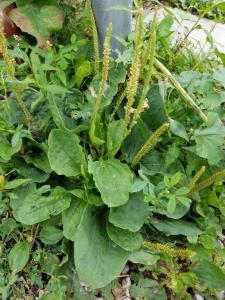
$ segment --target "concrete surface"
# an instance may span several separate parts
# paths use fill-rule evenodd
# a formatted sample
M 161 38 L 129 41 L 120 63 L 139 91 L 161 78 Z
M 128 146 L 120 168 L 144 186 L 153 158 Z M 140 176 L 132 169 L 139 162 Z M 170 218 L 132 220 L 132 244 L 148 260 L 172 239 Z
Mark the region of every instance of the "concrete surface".
M 193 31 L 188 37 L 189 41 L 193 42 L 194 48 L 198 51 L 205 51 L 205 52 L 209 51 L 212 46 L 208 41 L 207 43 L 207 36 L 209 32 L 213 40 L 214 46 L 221 52 L 225 52 L 225 24 L 221 24 L 205 18 L 202 18 L 198 23 L 201 28 L 195 29 Z M 182 41 L 188 31 L 194 26 L 196 21 L 198 17 L 189 13 L 188 13 L 176 8 L 167 8 L 174 17 L 174 23 L 172 29 L 174 32 L 174 38 L 173 36 L 174 41 L 178 40 Z M 161 8 L 158 13 L 158 19 L 161 20 L 168 12 Z M 147 23 L 152 17 L 153 12 L 151 11 L 146 17 Z

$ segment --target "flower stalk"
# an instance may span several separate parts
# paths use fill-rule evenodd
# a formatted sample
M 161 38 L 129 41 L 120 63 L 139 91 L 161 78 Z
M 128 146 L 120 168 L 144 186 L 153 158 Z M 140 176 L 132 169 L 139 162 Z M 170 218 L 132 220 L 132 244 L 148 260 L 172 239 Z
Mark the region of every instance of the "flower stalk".
M 144 241 L 143 244 L 144 247 L 150 250 L 153 250 L 164 253 L 168 255 L 176 258 L 177 257 L 188 258 L 188 259 L 192 257 L 192 256 L 196 253 L 191 250 L 187 249 L 176 249 L 169 247 L 169 246 L 158 243 L 153 243 L 148 241 Z
M 33 120 L 33 118 L 31 114 L 27 108 L 21 96 L 21 94 L 18 86 L 16 83 L 15 73 L 15 69 L 11 60 L 8 54 L 8 50 L 7 43 L 4 33 L 3 25 L 4 24 L 0 23 L 0 51 L 3 57 L 8 75 L 9 77 L 12 81 L 12 89 L 15 95 L 16 99 L 26 118 L 28 123 L 32 120 Z
M 225 172 L 224 170 L 219 172 L 218 172 L 208 178 L 197 185 L 196 185 L 192 188 L 188 194 L 188 196 L 189 196 L 206 188 L 207 187 L 211 186 L 214 182 L 223 178 L 225 178 Z
M 163 135 L 163 133 L 167 131 L 169 128 L 169 124 L 167 123 L 165 123 L 154 132 L 147 141 L 142 147 L 139 151 L 135 156 L 132 162 L 131 167 L 133 167 L 149 152 L 153 147 L 159 138 L 159 137 Z
M 110 47 L 110 43 L 112 31 L 112 23 L 110 23 L 107 32 L 104 45 L 103 67 L 102 72 L 102 78 L 100 84 L 100 86 L 95 104 L 93 111 L 92 116 L 89 134 L 91 140 L 94 146 L 95 145 L 100 145 L 104 143 L 104 141 L 100 139 L 95 136 L 95 132 L 96 122 L 101 103 L 108 78 L 109 69 L 110 57 L 110 51 L 111 53 Z
M 188 186 L 189 190 L 192 190 L 196 184 L 197 182 L 204 173 L 206 168 L 204 167 L 206 166 L 202 166 L 201 168 L 195 175 L 190 182 Z
M 127 87 L 127 104 L 125 110 L 125 124 L 127 128 L 129 127 L 130 119 L 132 111 L 132 106 L 134 102 L 135 97 L 138 86 L 138 82 L 140 74 L 140 62 L 141 52 L 143 37 L 144 30 L 143 19 L 143 8 L 140 8 L 139 20 L 137 22 L 136 26 L 136 30 L 137 34 L 135 47 L 134 52 L 134 57 L 131 68 L 130 75 Z
M 168 77 L 168 78 L 172 83 L 178 91 L 183 97 L 186 102 L 193 108 L 206 124 L 208 122 L 208 118 L 190 96 L 184 89 L 171 73 L 159 60 L 155 58 L 154 61 L 155 66 L 166 76 Z
M 96 23 L 95 18 L 91 4 L 90 0 L 87 0 L 87 4 L 89 12 L 90 19 L 92 32 L 93 38 L 93 43 L 95 55 L 95 71 L 98 72 L 99 70 L 99 46 L 98 35 Z
M 142 63 L 142 67 L 144 67 L 147 63 L 149 57 L 149 61 L 147 73 L 145 77 L 144 84 L 141 96 L 131 124 L 130 129 L 131 130 L 136 123 L 140 115 L 143 110 L 144 100 L 145 102 L 146 98 L 149 88 L 149 84 L 151 80 L 154 68 L 154 61 L 156 44 L 156 40 L 157 20 L 157 6 L 154 11 L 154 14 L 152 23 L 150 36 L 146 54 Z

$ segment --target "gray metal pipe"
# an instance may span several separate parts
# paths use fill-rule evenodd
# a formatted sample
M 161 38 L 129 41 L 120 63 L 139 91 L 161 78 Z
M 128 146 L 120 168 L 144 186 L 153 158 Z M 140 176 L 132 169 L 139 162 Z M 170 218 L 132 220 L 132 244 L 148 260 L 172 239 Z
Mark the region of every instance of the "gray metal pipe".
M 111 43 L 111 50 L 117 50 L 122 53 L 123 49 L 123 45 L 114 37 L 118 36 L 125 40 L 131 31 L 132 19 L 132 14 L 131 12 L 133 0 L 91 0 L 91 2 L 96 21 L 97 28 L 99 37 L 99 44 L 100 54 L 102 57 L 103 51 L 103 45 L 108 26 L 109 23 L 112 22 L 113 28 Z M 110 10 L 110 8 L 117 5 L 121 6 L 126 7 L 129 11 L 121 9 L 114 10 Z M 112 52 L 112 57 L 116 58 L 116 52 Z

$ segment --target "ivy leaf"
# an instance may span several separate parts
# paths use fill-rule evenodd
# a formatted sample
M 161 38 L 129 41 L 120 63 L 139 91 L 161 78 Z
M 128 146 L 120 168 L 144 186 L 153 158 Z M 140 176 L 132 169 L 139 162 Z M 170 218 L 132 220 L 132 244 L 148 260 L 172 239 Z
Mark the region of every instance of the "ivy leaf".
M 49 186 L 44 186 L 37 190 L 32 185 L 27 191 L 22 188 L 15 192 L 15 198 L 11 199 L 11 206 L 13 210 L 13 214 L 16 220 L 24 224 L 31 225 L 44 221 L 50 218 L 51 215 L 56 215 L 60 213 L 69 207 L 71 199 L 71 195 L 65 190 L 61 187 L 57 187 L 51 190 Z M 46 193 L 51 193 L 47 196 Z
M 30 248 L 31 244 L 28 242 L 17 242 L 11 250 L 9 254 L 8 261 L 9 259 L 9 265 L 12 271 L 17 272 L 19 272 L 23 270 L 23 269 L 26 265 L 29 259 L 30 252 Z
M 107 233 L 106 233 L 104 220 L 101 215 L 97 214 L 93 207 L 87 206 L 80 221 L 75 237 L 74 250 L 76 270 L 77 270 L 80 281 L 88 285 L 93 289 L 101 288 L 107 285 L 119 275 L 123 269 L 128 259 L 128 252 L 115 245 L 108 237 Z
M 194 138 L 196 142 L 196 151 L 199 156 L 208 159 L 209 163 L 212 164 L 216 164 L 221 160 L 224 158 L 224 153 L 223 149 L 225 132 L 225 128 L 223 124 L 216 113 L 210 113 L 208 117 L 209 121 L 207 125 L 207 128 L 195 130 Z
M 81 147 L 79 144 L 79 139 L 74 133 L 64 130 L 59 129 L 55 129 L 50 133 L 48 143 L 49 145 L 48 156 L 51 167 L 58 175 L 64 175 L 69 177 L 72 176 L 78 176 L 80 173 L 81 165 L 85 163 L 85 156 Z
M 129 193 L 131 192 L 133 181 L 133 175 L 128 166 L 115 159 L 104 160 L 94 162 L 89 170 L 93 175 L 94 180 L 97 187 L 102 197 L 103 202 L 109 206 L 109 207 L 113 207 L 120 206 L 124 204 L 128 201 L 129 197 Z
M 129 201 L 124 205 L 119 207 L 113 208 L 111 208 L 109 216 L 109 220 L 114 226 L 119 227 L 123 229 L 128 230 L 132 232 L 136 232 L 139 231 L 144 224 L 147 218 L 148 214 L 148 204 L 144 202 L 144 196 L 142 192 L 138 192 L 140 193 L 135 193 L 130 195 Z
M 111 240 L 116 244 L 122 248 L 127 251 L 133 251 L 138 250 L 141 246 L 143 241 L 142 238 L 141 234 L 137 232 L 132 232 L 116 227 L 113 225 L 109 223 L 107 223 L 107 232 Z

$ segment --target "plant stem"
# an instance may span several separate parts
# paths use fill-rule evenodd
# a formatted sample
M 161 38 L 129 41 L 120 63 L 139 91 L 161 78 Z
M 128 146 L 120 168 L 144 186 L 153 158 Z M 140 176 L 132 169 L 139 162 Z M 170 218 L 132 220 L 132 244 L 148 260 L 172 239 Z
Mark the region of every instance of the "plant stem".
M 208 122 L 208 118 L 190 96 L 184 89 L 171 73 L 160 61 L 155 58 L 154 63 L 157 68 L 165 75 L 168 77 L 168 78 L 173 84 L 178 91 L 183 97 L 186 102 L 194 109 L 203 120 L 206 124 Z

